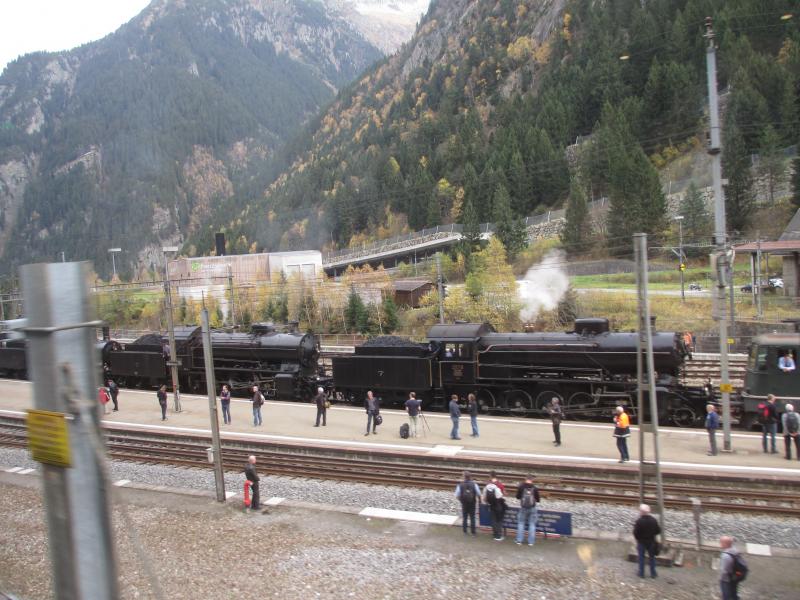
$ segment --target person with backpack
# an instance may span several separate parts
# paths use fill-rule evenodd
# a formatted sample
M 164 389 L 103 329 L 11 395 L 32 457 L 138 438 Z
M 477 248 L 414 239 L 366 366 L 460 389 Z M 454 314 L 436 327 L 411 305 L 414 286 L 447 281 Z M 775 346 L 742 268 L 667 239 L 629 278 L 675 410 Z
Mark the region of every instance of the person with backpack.
M 534 546 L 536 538 L 536 526 L 538 518 L 538 504 L 540 500 L 539 491 L 533 483 L 533 475 L 527 475 L 525 481 L 518 486 L 516 496 L 520 503 L 519 510 L 517 516 L 517 530 L 515 543 L 520 546 L 524 540 L 526 525 L 528 532 L 528 546 Z
M 253 395 L 251 399 L 252 403 L 254 426 L 260 426 L 263 424 L 261 410 L 262 406 L 265 401 L 264 397 L 259 388 L 258 385 L 254 385 L 252 389 Z
M 463 480 L 457 486 L 455 492 L 456 498 L 460 501 L 462 508 L 462 527 L 464 535 L 467 535 L 467 524 L 469 520 L 472 535 L 476 537 L 476 527 L 475 518 L 477 499 L 480 498 L 480 489 L 477 483 L 473 480 L 469 471 L 464 471 L 463 476 Z
M 733 545 L 733 538 L 729 536 L 721 536 L 720 541 L 721 552 L 720 559 L 720 587 L 722 595 L 722 600 L 738 600 L 738 586 L 740 582 L 745 580 L 749 569 L 746 563 L 738 550 Z
M 250 455 L 244 471 L 247 480 L 251 483 L 252 497 L 250 507 L 253 510 L 258 510 L 260 507 L 260 492 L 259 488 L 260 478 L 256 469 L 256 458 L 254 455 Z
M 638 577 L 644 578 L 644 565 L 645 551 L 648 555 L 650 572 L 651 578 L 657 578 L 656 567 L 656 547 L 657 543 L 656 538 L 662 531 L 658 522 L 651 514 L 650 506 L 646 504 L 641 504 L 639 508 L 640 515 L 634 524 L 633 535 L 637 543 L 638 563 Z
M 759 404 L 757 408 L 757 415 L 758 421 L 762 428 L 762 445 L 764 454 L 768 452 L 767 445 L 767 440 L 768 434 L 771 438 L 771 454 L 777 454 L 776 444 L 777 424 L 778 420 L 777 411 L 775 405 L 776 397 L 772 394 L 768 394 L 767 399 Z
M 485 486 L 482 500 L 490 509 L 491 522 L 493 533 L 493 539 L 496 541 L 504 541 L 504 532 L 503 521 L 505 510 L 504 489 L 500 483 L 494 471 L 490 473 L 490 482 Z
M 710 448 L 707 454 L 709 456 L 715 456 L 718 452 L 716 441 L 716 432 L 719 427 L 720 423 L 719 415 L 716 411 L 716 407 L 712 404 L 707 404 L 706 408 L 707 412 L 705 423 L 705 427 L 708 433 Z
M 422 402 L 416 398 L 415 392 L 410 392 L 408 400 L 405 401 L 405 406 L 409 419 L 409 437 L 418 437 L 418 422 L 421 411 L 421 406 Z
M 791 461 L 791 446 L 793 440 L 796 452 L 798 461 L 800 458 L 800 416 L 795 412 L 792 404 L 786 404 L 785 411 L 782 416 L 782 425 L 784 434 L 785 448 L 786 453 L 785 458 Z

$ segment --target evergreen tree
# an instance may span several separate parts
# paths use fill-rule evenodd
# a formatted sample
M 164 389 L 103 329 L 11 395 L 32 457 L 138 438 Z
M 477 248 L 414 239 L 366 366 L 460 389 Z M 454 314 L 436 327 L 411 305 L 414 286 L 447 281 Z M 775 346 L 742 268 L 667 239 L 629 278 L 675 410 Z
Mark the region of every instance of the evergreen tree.
M 516 256 L 527 244 L 527 237 L 524 225 L 521 219 L 514 219 L 511 208 L 511 201 L 505 186 L 499 183 L 494 193 L 492 215 L 495 228 L 495 235 L 502 243 L 505 248 L 509 262 L 513 262 Z
M 364 304 L 354 287 L 352 287 L 348 298 L 348 302 L 344 314 L 344 319 L 347 330 L 353 332 L 365 330 L 368 319 L 368 315 Z
M 774 196 L 776 188 L 782 184 L 785 179 L 786 161 L 781 145 L 780 137 L 773 126 L 769 125 L 764 129 L 760 141 L 758 171 L 760 176 L 766 181 L 770 204 L 774 204 Z
M 585 187 L 577 176 L 572 181 L 571 190 L 565 213 L 566 223 L 559 236 L 569 255 L 575 255 L 583 253 L 589 250 L 592 244 L 591 225 Z
M 461 222 L 463 227 L 461 239 L 458 245 L 458 250 L 465 258 L 468 262 L 471 253 L 479 248 L 481 239 L 480 232 L 480 226 L 477 215 L 470 196 L 466 196 L 462 209 Z
M 702 193 L 698 189 L 694 182 L 691 182 L 681 203 L 680 210 L 683 217 L 682 225 L 684 234 L 684 244 L 689 246 L 708 243 L 713 235 L 713 224 Z M 708 253 L 706 249 L 689 247 L 685 249 L 685 255 L 690 256 L 700 256 Z
M 722 161 L 723 177 L 727 178 L 728 183 L 725 187 L 725 195 L 727 226 L 730 235 L 734 235 L 738 232 L 742 232 L 755 208 L 755 200 L 752 188 L 751 159 L 745 145 L 745 140 L 739 128 L 733 119 L 728 118 L 725 129 Z
M 399 323 L 398 310 L 397 306 L 391 294 L 387 294 L 382 303 L 383 319 L 383 331 L 388 334 L 391 333 L 397 329 Z
M 800 155 L 794 159 L 793 163 L 792 188 L 793 189 L 792 198 L 793 203 L 796 207 L 800 208 Z

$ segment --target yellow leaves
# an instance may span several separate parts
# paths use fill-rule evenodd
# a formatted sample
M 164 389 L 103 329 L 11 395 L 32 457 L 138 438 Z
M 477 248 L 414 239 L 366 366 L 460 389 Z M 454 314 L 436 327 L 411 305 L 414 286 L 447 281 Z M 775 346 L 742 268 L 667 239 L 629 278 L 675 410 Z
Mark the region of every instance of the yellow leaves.
M 787 37 L 784 41 L 781 48 L 778 53 L 777 62 L 780 64 L 785 66 L 789 61 L 793 53 L 797 53 L 798 50 L 794 41 Z
M 562 26 L 561 35 L 564 40 L 568 42 L 572 40 L 572 34 L 570 30 L 570 26 L 572 18 L 570 13 L 565 12 L 562 22 Z
M 527 7 L 523 4 L 519 4 L 516 8 L 516 16 L 518 20 L 521 20 L 526 15 L 528 11 Z
M 388 166 L 392 175 L 398 175 L 400 172 L 400 166 L 398 162 L 395 157 L 391 156 L 388 161 Z
M 267 219 L 269 223 L 272 223 L 275 219 L 277 215 L 276 214 L 274 210 L 270 209 L 267 213 Z
M 538 47 L 536 49 L 533 56 L 534 59 L 537 64 L 544 64 L 548 62 L 552 53 L 552 44 L 550 39 L 548 39 Z
M 453 197 L 452 206 L 450 214 L 450 220 L 453 222 L 458 222 L 461 216 L 463 208 L 463 202 L 465 195 L 465 189 L 461 186 L 457 188 Z
M 524 62 L 530 57 L 533 51 L 533 45 L 529 37 L 524 36 L 518 38 L 509 44 L 507 48 L 507 55 L 513 60 L 517 62 Z
M 419 164 L 423 169 L 427 169 L 428 163 L 429 162 L 426 156 L 422 155 L 419 160 Z

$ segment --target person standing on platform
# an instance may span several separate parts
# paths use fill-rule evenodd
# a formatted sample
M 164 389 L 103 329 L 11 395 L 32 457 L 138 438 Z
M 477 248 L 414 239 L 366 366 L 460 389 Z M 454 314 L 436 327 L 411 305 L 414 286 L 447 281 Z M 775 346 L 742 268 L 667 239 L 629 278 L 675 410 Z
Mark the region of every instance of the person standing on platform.
M 260 507 L 260 493 L 259 486 L 260 478 L 256 469 L 256 457 L 253 455 L 249 455 L 248 462 L 244 470 L 247 480 L 251 482 L 251 487 L 252 495 L 250 508 L 257 511 Z
M 258 385 L 254 385 L 252 389 L 253 395 L 251 400 L 252 402 L 252 407 L 254 426 L 261 426 L 263 423 L 261 410 L 265 400 L 263 395 L 260 391 Z
M 367 422 L 367 429 L 365 436 L 369 436 L 371 428 L 373 434 L 377 434 L 376 428 L 377 426 L 377 417 L 379 413 L 379 400 L 375 398 L 373 393 L 370 389 L 367 393 L 365 401 L 365 407 L 368 419 Z
M 785 458 L 791 461 L 791 445 L 793 440 L 798 460 L 800 460 L 800 416 L 795 412 L 793 404 L 786 404 L 785 411 L 782 416 L 782 423 L 784 435 L 785 447 Z
M 421 401 L 416 398 L 415 392 L 410 392 L 408 400 L 405 402 L 405 406 L 409 419 L 410 437 L 418 437 L 418 422 L 421 411 Z
M 316 421 L 314 427 L 319 427 L 321 418 L 322 422 L 322 426 L 326 426 L 326 420 L 327 398 L 322 387 L 317 387 L 317 393 L 314 399 L 317 411 L 316 416 Z
M 776 397 L 772 394 L 768 394 L 766 401 L 759 403 L 757 408 L 758 412 L 757 417 L 762 429 L 762 445 L 764 454 L 768 452 L 768 436 L 770 437 L 771 445 L 771 453 L 777 454 L 776 443 L 777 426 L 778 418 L 777 411 L 775 405 Z
M 546 406 L 546 410 L 551 419 L 554 436 L 554 446 L 560 446 L 561 444 L 560 424 L 563 418 L 563 410 L 560 404 L 559 398 L 554 396 Z
M 230 410 L 231 394 L 228 385 L 224 384 L 222 387 L 220 394 L 220 401 L 222 409 L 224 424 L 231 424 L 231 419 Z
M 504 532 L 503 521 L 505 510 L 504 492 L 494 472 L 492 472 L 490 482 L 485 486 L 483 496 L 483 502 L 489 507 L 494 541 L 502 541 L 504 538 Z
M 107 381 L 107 386 L 110 396 L 112 402 L 114 406 L 113 411 L 118 411 L 118 402 L 119 388 L 113 380 L 109 378 Z
M 478 404 L 474 393 L 468 393 L 468 405 L 467 407 L 469 412 L 472 431 L 471 437 L 479 437 L 479 432 L 477 420 L 478 410 Z
M 713 404 L 709 404 L 706 406 L 707 414 L 705 422 L 705 427 L 708 432 L 710 448 L 707 454 L 710 456 L 714 456 L 718 453 L 716 441 L 716 431 L 719 427 L 720 421 L 719 417 Z
M 538 504 L 540 500 L 539 491 L 533 483 L 533 475 L 528 475 L 523 483 L 518 486 L 516 496 L 520 503 L 519 510 L 517 516 L 517 530 L 515 543 L 520 546 L 524 541 L 526 525 L 528 532 L 528 545 L 534 547 L 536 538 L 536 526 L 538 518 Z
M 460 440 L 459 431 L 459 422 L 461 414 L 459 405 L 458 404 L 458 395 L 453 394 L 449 403 L 449 412 L 452 423 L 452 428 L 450 438 L 454 440 Z
M 166 385 L 161 385 L 157 392 L 157 396 L 158 402 L 160 406 L 162 415 L 162 421 L 167 420 L 166 412 L 167 408 L 167 398 Z
M 463 481 L 457 485 L 455 493 L 457 499 L 461 502 L 462 510 L 462 527 L 464 535 L 467 535 L 468 519 L 472 535 L 476 536 L 476 524 L 475 517 L 477 500 L 481 493 L 478 484 L 473 480 L 469 471 L 464 471 L 463 476 Z
M 617 447 L 620 453 L 620 463 L 630 461 L 627 444 L 627 439 L 630 435 L 630 420 L 628 415 L 622 406 L 617 406 L 614 418 L 615 429 L 613 435 L 616 439 Z
M 109 414 L 108 405 L 110 400 L 108 390 L 102 386 L 98 388 L 98 400 L 103 410 L 103 414 Z
M 733 538 L 729 536 L 722 536 L 720 539 L 720 546 L 721 550 L 720 559 L 720 587 L 722 596 L 722 600 L 739 600 L 738 591 L 738 586 L 743 577 L 746 573 L 741 570 L 744 564 L 741 558 L 739 550 L 735 548 Z
M 651 578 L 656 578 L 656 538 L 661 532 L 660 526 L 658 522 L 651 514 L 650 506 L 646 504 L 641 504 L 639 508 L 640 515 L 634 524 L 633 535 L 637 543 L 638 563 L 638 577 L 644 578 L 644 569 L 645 551 L 649 558 L 649 565 Z

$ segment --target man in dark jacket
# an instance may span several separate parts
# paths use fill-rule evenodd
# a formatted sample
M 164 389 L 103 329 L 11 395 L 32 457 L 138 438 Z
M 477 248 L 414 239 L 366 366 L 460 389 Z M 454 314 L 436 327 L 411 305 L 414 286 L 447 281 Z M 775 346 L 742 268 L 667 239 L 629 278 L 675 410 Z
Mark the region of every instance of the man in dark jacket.
M 260 426 L 263 424 L 261 410 L 264 403 L 264 397 L 259 388 L 258 385 L 254 385 L 252 389 L 253 394 L 251 399 L 253 415 L 254 426 Z
M 633 534 L 637 542 L 638 562 L 638 577 L 644 578 L 644 557 L 646 551 L 649 558 L 650 574 L 652 578 L 656 578 L 656 536 L 660 534 L 661 530 L 658 522 L 650 513 L 650 507 L 646 504 L 641 504 L 639 508 L 640 510 L 640 515 L 634 525 Z
M 465 470 L 463 474 L 464 479 L 457 485 L 455 493 L 457 499 L 461 502 L 462 508 L 462 527 L 464 535 L 467 535 L 468 520 L 470 526 L 472 535 L 476 536 L 476 530 L 475 517 L 477 501 L 480 497 L 480 489 L 477 483 L 471 477 L 471 473 Z
M 118 411 L 118 400 L 119 388 L 113 380 L 109 378 L 107 381 L 107 387 L 109 391 L 110 396 L 114 406 L 113 411 Z
M 461 414 L 458 402 L 458 395 L 453 394 L 449 403 L 449 412 L 452 423 L 452 428 L 450 438 L 454 440 L 460 440 L 459 433 L 459 421 Z
M 775 405 L 776 397 L 772 394 L 768 394 L 767 399 L 763 407 L 759 406 L 760 412 L 759 417 L 762 427 L 762 444 L 764 453 L 768 453 L 768 447 L 767 438 L 770 436 L 772 454 L 777 454 L 776 443 L 778 416 Z
M 252 454 L 248 459 L 248 463 L 244 470 L 247 480 L 251 482 L 252 496 L 250 508 L 257 511 L 260 507 L 259 483 L 260 479 L 256 469 L 256 457 Z
M 377 433 L 376 429 L 377 425 L 377 417 L 379 414 L 379 399 L 374 396 L 372 391 L 368 391 L 365 401 L 365 409 L 368 416 L 366 436 L 370 435 L 370 428 L 373 434 Z
M 320 426 L 320 418 L 322 421 L 322 426 L 326 426 L 326 418 L 327 398 L 322 387 L 318 387 L 316 396 L 314 398 L 317 410 L 315 427 Z
M 563 418 L 563 411 L 559 401 L 559 398 L 554 396 L 546 406 L 546 410 L 551 419 L 554 436 L 554 446 L 561 446 L 560 424 Z
M 540 500 L 539 492 L 533 482 L 533 475 L 528 475 L 523 483 L 520 484 L 517 489 L 516 498 L 521 502 L 517 516 L 517 531 L 515 543 L 520 546 L 524 540 L 526 525 L 528 532 L 528 546 L 534 546 L 536 538 L 536 526 L 538 518 L 538 504 Z

